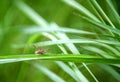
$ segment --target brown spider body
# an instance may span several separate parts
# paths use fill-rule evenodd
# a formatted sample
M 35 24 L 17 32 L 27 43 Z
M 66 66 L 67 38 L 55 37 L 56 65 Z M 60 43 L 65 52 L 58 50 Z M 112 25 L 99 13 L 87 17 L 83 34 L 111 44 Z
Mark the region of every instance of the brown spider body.
M 40 55 L 40 54 L 44 54 L 46 52 L 43 50 L 39 49 L 35 51 L 35 54 Z

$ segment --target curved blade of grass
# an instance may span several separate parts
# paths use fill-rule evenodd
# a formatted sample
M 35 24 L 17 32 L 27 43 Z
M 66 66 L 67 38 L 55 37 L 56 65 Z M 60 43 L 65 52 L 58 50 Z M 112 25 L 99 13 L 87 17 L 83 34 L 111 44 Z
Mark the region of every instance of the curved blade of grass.
M 95 25 L 105 29 L 114 33 L 118 34 L 119 36 L 120 30 L 118 29 L 112 28 L 112 27 L 102 23 L 92 20 L 86 17 L 80 16 L 79 14 L 79 16 L 85 20 L 86 20 L 91 23 Z
M 83 48 L 89 51 L 99 54 L 103 57 L 108 58 L 112 58 L 112 56 L 108 54 L 104 51 L 101 49 L 95 47 L 89 46 L 84 46 L 81 48 Z
M 78 82 L 80 81 L 75 72 L 67 65 L 63 62 L 56 61 L 57 65 L 68 74 Z M 82 76 L 81 78 L 83 78 Z
M 92 13 L 79 3 L 74 0 L 61 0 L 64 2 L 72 7 L 73 7 L 78 10 L 82 13 L 89 17 L 90 18 L 96 21 L 101 22 L 96 18 L 98 17 L 94 17 L 96 16 L 92 14 Z
M 120 21 L 119 17 L 120 17 L 113 4 L 112 1 L 106 0 L 106 2 L 111 10 L 112 13 L 111 13 L 114 17 L 116 21 L 116 23 L 117 21 L 120 26 Z M 118 28 L 119 28 L 119 27 L 118 26 Z
M 82 44 L 92 44 L 101 46 L 109 50 L 111 51 L 109 52 L 111 52 L 117 56 L 120 56 L 119 53 L 120 52 L 115 49 L 113 49 L 115 48 L 108 45 L 107 44 L 113 44 L 113 45 L 116 44 L 117 46 L 120 45 L 120 43 L 118 42 L 114 42 L 105 40 L 101 41 L 103 40 L 95 40 L 81 39 L 72 39 L 70 40 L 61 40 L 53 41 L 49 41 L 41 42 L 33 44 L 33 45 L 38 46 L 45 46 L 58 44 L 71 43 L 75 43 L 79 44 L 77 43 Z M 103 43 L 108 43 L 106 44 L 105 44 Z
M 97 40 L 83 39 L 72 39 L 68 40 L 61 40 L 53 41 L 49 41 L 39 42 L 32 45 L 41 46 L 45 46 L 58 44 L 71 43 L 80 43 L 84 44 L 91 43 L 98 45 L 100 44 L 101 45 L 106 43 L 107 44 L 118 45 L 119 47 L 120 43 L 119 42 L 115 42 L 104 40 Z
M 53 81 L 56 82 L 65 82 L 65 80 L 64 80 L 56 74 L 50 70 L 43 66 L 37 63 L 33 63 L 32 65 L 36 68 L 42 72 L 47 76 Z
M 79 54 L 80 55 L 74 54 L 75 55 L 71 54 L 66 55 L 60 54 L 56 56 L 45 55 L 37 56 L 34 54 L 30 54 L 28 55 L 12 55 L 4 56 L 0 56 L 0 64 L 8 63 L 15 62 L 23 61 L 34 60 L 39 60 L 37 59 L 42 60 L 46 60 L 57 61 L 72 62 L 83 63 L 81 62 L 90 63 L 99 63 L 114 64 L 120 64 L 120 58 L 103 58 L 96 56 L 87 56 Z
M 119 51 L 113 47 L 112 47 L 108 45 L 104 45 L 104 46 L 108 51 L 109 49 L 109 53 L 112 52 L 112 54 L 108 54 L 105 50 L 104 52 L 104 49 L 99 48 L 95 46 L 96 47 L 90 46 L 84 46 L 81 48 L 88 49 L 86 50 L 91 51 L 99 54 L 103 57 L 107 58 L 112 57 L 120 57 Z
M 84 34 L 96 34 L 94 33 L 85 31 L 77 29 L 65 28 L 61 27 L 63 28 L 53 28 L 51 27 L 51 29 L 42 28 L 41 28 L 38 26 L 32 26 L 31 28 L 31 26 L 28 28 L 25 27 L 25 29 L 23 29 L 23 32 L 28 33 L 35 33 L 48 32 L 60 32 L 71 33 Z M 50 26 L 48 27 L 49 28 L 50 28 Z
M 109 73 L 116 79 L 119 81 L 120 81 L 119 77 L 120 79 L 120 74 L 118 72 L 108 65 L 100 64 L 99 66 L 103 69 Z
M 38 47 L 43 46 L 55 45 L 67 43 L 71 43 L 82 44 L 92 44 L 97 45 L 103 47 L 107 49 L 111 52 L 117 56 L 120 56 L 119 53 L 119 51 L 113 47 L 108 45 L 110 44 L 111 45 L 115 45 L 119 46 L 120 44 L 119 42 L 115 42 L 106 40 L 95 40 L 81 39 L 72 39 L 70 40 L 63 40 L 49 41 L 40 42 L 36 43 L 27 45 L 25 46 L 33 46 L 34 45 Z M 18 47 L 24 47 L 24 45 L 18 45 Z M 17 48 L 17 45 L 16 46 Z
M 97 2 L 96 0 L 90 0 L 100 12 L 102 16 L 106 19 L 113 28 L 115 28 L 115 27 L 111 21 L 108 17 L 100 6 Z

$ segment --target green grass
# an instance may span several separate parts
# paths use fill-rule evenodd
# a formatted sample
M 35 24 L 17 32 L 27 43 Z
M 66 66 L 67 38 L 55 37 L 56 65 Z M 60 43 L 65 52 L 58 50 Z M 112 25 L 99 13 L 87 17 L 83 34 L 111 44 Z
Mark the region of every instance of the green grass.
M 85 0 L 87 1 L 81 0 L 39 0 L 41 1 L 16 0 L 10 1 L 6 0 L 2 0 L 0 3 L 1 6 L 0 11 L 0 52 L 0 82 L 46 82 L 44 81 L 51 82 L 109 82 L 120 82 L 120 74 L 119 70 L 120 66 L 120 40 L 119 36 L 120 30 L 120 25 L 119 8 L 120 8 L 118 0 Z M 44 50 L 45 54 L 35 55 L 35 51 L 39 49 Z
M 23 55 L 25 56 L 19 55 L 12 55 L 8 56 L 10 55 L 6 56 L 2 56 L 0 57 L 1 61 L 0 64 L 8 63 L 15 62 L 23 61 L 34 60 L 48 60 L 55 61 L 53 60 L 57 61 L 70 62 L 83 63 L 81 62 L 90 63 L 95 63 L 94 61 L 96 61 L 96 63 L 105 63 L 106 65 L 106 63 L 111 64 L 119 64 L 120 62 L 120 58 L 107 58 L 109 59 L 95 56 L 87 56 L 79 54 L 59 54 L 56 56 L 50 56 L 54 54 L 46 55 L 48 54 L 40 55 L 36 56 L 36 54 L 31 55 L 31 54 L 28 55 Z M 65 56 L 66 55 L 68 56 Z

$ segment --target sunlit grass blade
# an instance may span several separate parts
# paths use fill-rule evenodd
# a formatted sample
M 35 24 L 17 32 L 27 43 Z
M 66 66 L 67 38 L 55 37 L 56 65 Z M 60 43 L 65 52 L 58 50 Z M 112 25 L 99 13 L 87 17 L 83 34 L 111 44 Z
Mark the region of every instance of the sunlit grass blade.
M 27 26 L 27 28 L 25 27 L 23 28 L 26 28 L 21 31 L 29 34 L 34 33 L 48 32 L 60 32 L 69 33 L 82 34 L 87 34 L 91 35 L 91 34 L 95 35 L 95 33 L 90 32 L 82 30 L 69 28 L 63 28 L 65 27 L 59 28 L 53 28 L 53 27 L 49 26 L 48 28 L 50 28 L 51 27 L 51 29 L 42 28 L 42 26 L 40 29 L 40 26 L 29 26 L 31 27 Z
M 116 42 L 104 40 L 97 40 L 83 39 L 71 39 L 69 40 L 62 40 L 50 41 L 38 42 L 33 44 L 33 45 L 40 46 L 46 46 L 60 44 L 68 43 L 72 43 L 85 44 L 90 44 L 88 43 L 92 44 L 101 45 L 102 47 L 102 44 L 107 44 L 118 45 L 119 47 L 120 43 L 118 42 Z M 32 44 L 31 43 L 31 45 L 32 45 Z M 29 46 L 29 45 L 28 44 L 28 46 Z
M 119 64 L 120 62 L 120 58 L 103 58 L 96 56 L 92 56 L 78 55 L 75 54 L 73 55 L 70 54 L 66 55 L 61 54 L 60 56 L 60 54 L 55 56 L 46 55 L 40 56 L 33 55 L 29 54 L 30 55 L 12 55 L 4 56 L 0 56 L 0 64 L 8 63 L 15 62 L 23 61 L 34 60 L 39 60 L 37 59 L 42 60 L 46 60 L 57 61 L 72 62 L 83 63 L 81 62 L 90 63 L 99 63 L 114 64 Z M 94 62 L 95 61 L 97 62 Z

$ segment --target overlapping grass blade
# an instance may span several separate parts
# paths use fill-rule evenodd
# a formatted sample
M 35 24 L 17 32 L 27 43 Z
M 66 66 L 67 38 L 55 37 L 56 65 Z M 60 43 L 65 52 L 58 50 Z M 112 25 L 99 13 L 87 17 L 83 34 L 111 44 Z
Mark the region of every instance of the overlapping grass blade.
M 17 2 L 16 3 L 18 8 L 20 8 L 24 13 L 27 14 L 27 16 L 29 16 L 29 18 L 31 18 L 35 23 L 43 27 L 48 27 L 48 23 L 40 16 L 33 10 L 30 7 L 25 4 L 23 2 L 19 2 L 19 3 Z M 77 76 L 81 81 L 85 81 L 88 82 L 87 80 L 84 76 L 79 70 L 78 68 L 73 68 L 76 74 L 77 73 Z M 57 34 L 57 37 L 58 37 L 62 39 L 65 37 L 65 38 L 70 39 L 65 34 L 59 33 Z M 68 47 L 71 48 L 72 52 L 78 52 L 78 51 L 73 44 L 68 44 L 71 45 Z M 47 38 L 48 36 L 51 36 L 52 38 L 49 37 L 51 40 L 54 40 L 55 42 L 56 38 L 50 34 L 48 33 L 43 33 L 43 35 L 45 35 L 46 36 L 47 35 Z M 57 25 L 53 24 L 56 27 L 56 26 L 58 27 Z M 65 51 L 64 48 L 61 47 L 59 47 L 62 48 Z M 80 76 L 84 77 L 84 78 L 81 78 Z M 60 35 L 64 35 L 64 37 Z M 26 9 L 27 9 L 27 12 Z M 72 46 L 70 47 L 70 46 Z M 55 33 L 56 34 L 56 33 Z M 73 48 L 74 47 L 74 48 Z
M 65 82 L 65 80 L 64 80 L 56 74 L 50 70 L 43 66 L 37 63 L 33 63 L 32 65 L 37 69 L 42 72 L 52 80 L 52 81 L 57 82 L 57 81 L 60 82 Z

